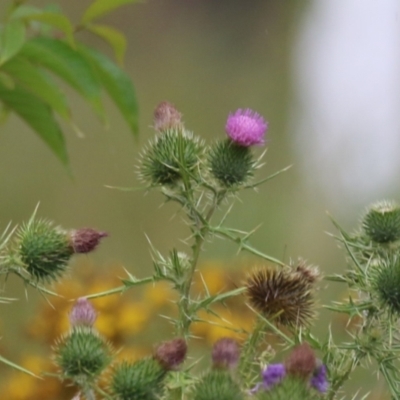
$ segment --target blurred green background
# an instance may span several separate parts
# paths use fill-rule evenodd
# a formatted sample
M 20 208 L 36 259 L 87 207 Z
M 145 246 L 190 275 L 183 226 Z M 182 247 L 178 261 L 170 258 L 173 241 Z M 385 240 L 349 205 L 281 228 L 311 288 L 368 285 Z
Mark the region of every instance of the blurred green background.
M 153 110 L 160 101 L 169 100 L 183 113 L 186 126 L 208 141 L 223 136 L 227 114 L 239 108 L 252 108 L 269 120 L 268 151 L 260 176 L 272 173 L 290 164 L 295 164 L 289 171 L 260 188 L 258 192 L 249 191 L 242 193 L 229 218 L 229 225 L 249 230 L 262 223 L 253 239 L 253 244 L 270 255 L 286 261 L 303 257 L 326 273 L 343 270 L 346 263 L 334 240 L 323 232 L 334 230 L 326 211 L 336 216 L 346 229 L 354 229 L 361 209 L 374 199 L 372 195 L 349 200 L 345 193 L 333 198 L 320 186 L 313 184 L 312 171 L 299 167 L 314 149 L 312 143 L 302 143 L 301 152 L 297 148 L 296 125 L 293 110 L 297 106 L 299 85 L 295 53 L 299 37 L 307 22 L 314 3 L 310 1 L 236 0 L 150 0 L 141 4 L 123 7 L 105 18 L 106 22 L 120 29 L 126 34 L 129 44 L 125 66 L 135 85 L 140 107 L 140 137 L 136 142 L 114 106 L 105 98 L 109 119 L 109 127 L 104 127 L 84 102 L 74 92 L 68 92 L 75 122 L 85 134 L 85 139 L 78 138 L 68 126 L 64 126 L 73 174 L 72 178 L 39 138 L 18 118 L 11 116 L 0 128 L 0 179 L 2 191 L 0 199 L 0 223 L 4 228 L 11 219 L 15 224 L 28 219 L 39 201 L 39 215 L 53 220 L 65 228 L 91 227 L 107 231 L 110 235 L 90 258 L 102 269 L 118 262 L 139 276 L 150 275 L 152 266 L 146 234 L 158 250 L 165 253 L 174 246 L 185 247 L 179 242 L 190 233 L 172 204 L 163 204 L 163 197 L 156 191 L 146 193 L 139 191 L 125 192 L 109 189 L 104 185 L 129 187 L 140 186 L 135 170 L 139 151 L 153 135 L 151 127 Z M 6 287 L 6 294 L 20 299 L 16 304 L 2 307 L 4 335 L 1 346 L 18 349 L 17 331 L 27 314 L 35 309 L 39 296 L 28 288 L 28 301 L 21 283 L 11 277 Z M 238 264 L 237 248 L 232 244 L 217 240 L 205 246 L 202 261 L 221 259 L 228 264 Z M 56 2 L 76 21 L 91 1 L 64 1 Z M 320 291 L 321 304 L 342 295 L 342 288 L 331 285 L 328 289 Z M 87 33 L 82 33 L 81 39 L 113 56 L 107 46 Z M 396 195 L 397 187 L 389 185 L 375 194 L 375 199 Z M 342 160 L 338 158 L 335 165 L 327 166 L 322 159 L 318 168 L 341 166 Z M 331 316 L 321 315 L 321 326 L 325 329 Z M 30 3 L 41 6 L 49 2 L 36 0 Z M 0 15 L 7 2 L 3 0 L 0 5 Z M 248 256 L 241 254 L 240 259 L 249 260 Z

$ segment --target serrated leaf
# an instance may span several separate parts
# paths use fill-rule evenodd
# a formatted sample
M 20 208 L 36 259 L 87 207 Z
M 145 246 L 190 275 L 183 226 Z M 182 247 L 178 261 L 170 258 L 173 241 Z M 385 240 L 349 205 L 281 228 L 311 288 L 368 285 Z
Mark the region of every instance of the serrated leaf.
M 138 104 L 134 88 L 130 77 L 107 57 L 101 53 L 91 48 L 81 46 L 79 49 L 82 55 L 86 57 L 96 71 L 101 82 L 106 90 L 117 106 L 130 128 L 134 135 L 138 135 Z
M 119 31 L 109 26 L 105 25 L 94 24 L 88 26 L 87 29 L 93 33 L 100 37 L 108 43 L 113 49 L 116 59 L 122 66 L 126 50 L 127 42 L 125 36 Z
M 40 37 L 27 41 L 21 50 L 21 55 L 29 59 L 32 63 L 43 66 L 64 80 L 75 89 L 90 103 L 97 114 L 104 120 L 104 111 L 100 96 L 101 92 L 101 88 L 100 83 L 96 75 L 94 74 L 91 66 L 86 59 L 77 51 L 73 49 L 64 42 L 56 39 Z
M 85 25 L 93 20 L 98 18 L 124 5 L 137 2 L 141 0 L 96 0 L 89 6 L 83 15 L 81 19 L 81 24 Z
M 25 58 L 21 56 L 17 56 L 12 59 L 3 65 L 2 70 L 9 74 L 11 78 L 15 79 L 17 81 L 25 88 L 45 102 L 62 117 L 68 120 L 70 119 L 70 111 L 65 97 L 58 87 L 50 78 L 46 73 L 39 68 L 34 66 Z
M 24 23 L 18 20 L 14 20 L 16 21 L 11 21 L 5 24 L 3 29 L 0 35 L 0 65 L 10 59 L 19 52 L 24 44 L 25 40 L 25 28 Z
M 11 110 L 17 114 L 42 138 L 64 165 L 68 165 L 68 159 L 65 142 L 60 128 L 51 111 L 50 107 L 39 98 L 17 85 L 13 90 L 11 90 L 0 84 L 0 100 Z

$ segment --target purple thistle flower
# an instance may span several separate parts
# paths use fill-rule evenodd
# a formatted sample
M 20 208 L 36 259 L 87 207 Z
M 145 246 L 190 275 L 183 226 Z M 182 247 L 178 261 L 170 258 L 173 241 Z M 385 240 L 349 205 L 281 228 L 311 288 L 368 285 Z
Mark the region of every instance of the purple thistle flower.
M 240 353 L 239 346 L 236 340 L 227 337 L 223 337 L 215 342 L 213 347 L 212 354 L 213 367 L 224 368 L 234 368 L 239 360 Z
M 97 313 L 92 305 L 85 297 L 82 297 L 77 300 L 72 309 L 69 315 L 70 322 L 73 327 L 80 326 L 85 326 L 92 327 L 97 319 Z
M 315 388 L 317 390 L 322 393 L 325 393 L 328 389 L 329 383 L 328 383 L 326 366 L 322 363 L 315 371 L 310 381 L 311 386 Z
M 284 364 L 280 363 L 278 364 L 271 364 L 266 367 L 263 371 L 262 374 L 263 382 L 263 386 L 266 390 L 270 388 L 281 381 L 286 375 L 286 372 Z
M 227 134 L 231 140 L 239 146 L 248 147 L 254 145 L 260 145 L 264 144 L 264 136 L 268 127 L 268 124 L 261 115 L 249 109 L 241 110 L 243 109 L 239 109 L 234 113 L 229 114 L 225 128 Z
M 101 239 L 108 236 L 107 232 L 98 231 L 94 229 L 90 228 L 81 228 L 83 229 L 78 229 L 70 232 L 70 239 L 72 248 L 75 253 L 79 253 L 83 254 L 88 253 L 94 250 L 99 244 Z

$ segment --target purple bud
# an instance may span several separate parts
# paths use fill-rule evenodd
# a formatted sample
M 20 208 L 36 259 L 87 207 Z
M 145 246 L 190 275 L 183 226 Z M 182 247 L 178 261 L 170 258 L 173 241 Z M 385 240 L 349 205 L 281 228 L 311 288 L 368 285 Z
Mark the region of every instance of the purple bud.
M 70 238 L 72 247 L 75 253 L 88 253 L 94 250 L 98 245 L 103 237 L 107 237 L 109 235 L 105 232 L 101 232 L 91 228 L 81 228 L 83 229 L 73 230 L 70 234 Z
M 239 109 L 234 113 L 229 115 L 225 127 L 226 132 L 230 139 L 239 146 L 248 147 L 254 145 L 259 145 L 264 144 L 264 136 L 268 127 L 268 124 L 261 115 L 249 109 L 244 110 Z
M 315 388 L 317 390 L 322 393 L 324 393 L 328 390 L 329 384 L 327 377 L 327 370 L 325 365 L 321 364 L 315 371 L 310 381 L 311 386 Z
M 85 297 L 82 297 L 77 300 L 72 309 L 69 315 L 70 322 L 73 327 L 80 326 L 85 326 L 92 327 L 97 319 L 97 313 L 92 305 Z
M 212 352 L 212 359 L 214 367 L 229 368 L 234 368 L 238 362 L 240 354 L 239 347 L 237 341 L 231 338 L 222 338 L 217 341 L 214 344 Z
M 183 125 L 181 119 L 182 115 L 175 107 L 174 105 L 168 102 L 161 102 L 156 108 L 154 112 L 154 127 L 156 131 L 162 132 L 166 131 L 170 129 L 182 129 Z
M 176 370 L 177 368 L 185 359 L 187 351 L 187 345 L 185 340 L 181 338 L 177 338 L 172 340 L 161 343 L 155 350 L 154 354 L 154 358 L 167 370 Z

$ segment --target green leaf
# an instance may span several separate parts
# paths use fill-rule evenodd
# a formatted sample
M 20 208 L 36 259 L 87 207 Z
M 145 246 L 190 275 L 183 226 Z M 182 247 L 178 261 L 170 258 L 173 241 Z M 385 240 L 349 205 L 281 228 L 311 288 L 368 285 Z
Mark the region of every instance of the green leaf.
M 6 61 L 10 59 L 19 52 L 23 45 L 25 41 L 25 27 L 22 21 L 14 20 L 16 21 L 11 21 L 5 24 L 4 28 L 0 36 L 0 65 Z
M 124 5 L 137 2 L 141 0 L 96 0 L 89 6 L 83 15 L 81 19 L 81 24 L 85 25 L 93 20 L 98 18 Z
M 138 135 L 138 103 L 137 101 L 134 87 L 130 78 L 123 70 L 116 65 L 107 57 L 101 53 L 91 48 L 80 46 L 79 49 L 82 55 L 86 57 L 98 74 L 99 79 L 110 96 L 113 100 L 128 124 L 134 135 Z
M 73 34 L 74 32 L 74 28 L 70 21 L 67 17 L 63 15 L 58 13 L 48 12 L 42 12 L 40 13 L 35 13 L 25 17 L 25 19 L 39 21 L 57 28 L 65 34 L 67 40 L 71 47 L 75 47 L 75 42 Z
M 0 80 L 1 84 L 2 84 L 9 89 L 13 89 L 15 87 L 15 83 L 12 77 L 0 70 Z
M 62 117 L 68 120 L 70 119 L 70 111 L 65 97 L 59 88 L 50 78 L 45 72 L 31 64 L 28 60 L 21 56 L 17 56 L 12 59 L 3 65 L 2 70 L 3 71 L 9 74 L 9 76 L 21 84 L 25 88 L 45 102 Z
M 51 111 L 50 107 L 39 98 L 17 85 L 13 91 L 0 84 L 0 100 L 9 108 L 17 114 L 42 138 L 64 165 L 68 165 L 68 159 L 65 142 L 60 128 Z
M 86 28 L 90 31 L 100 37 L 108 43 L 113 49 L 116 59 L 122 66 L 126 50 L 127 42 L 125 36 L 119 31 L 113 28 L 106 25 L 101 25 L 97 24 L 95 25 L 90 25 Z
M 32 39 L 25 43 L 20 53 L 29 59 L 32 63 L 43 66 L 63 79 L 80 93 L 91 105 L 100 118 L 104 121 L 105 114 L 101 100 L 101 86 L 96 74 L 94 74 L 91 66 L 88 62 L 79 52 L 74 50 L 64 42 L 56 39 L 40 37 Z

